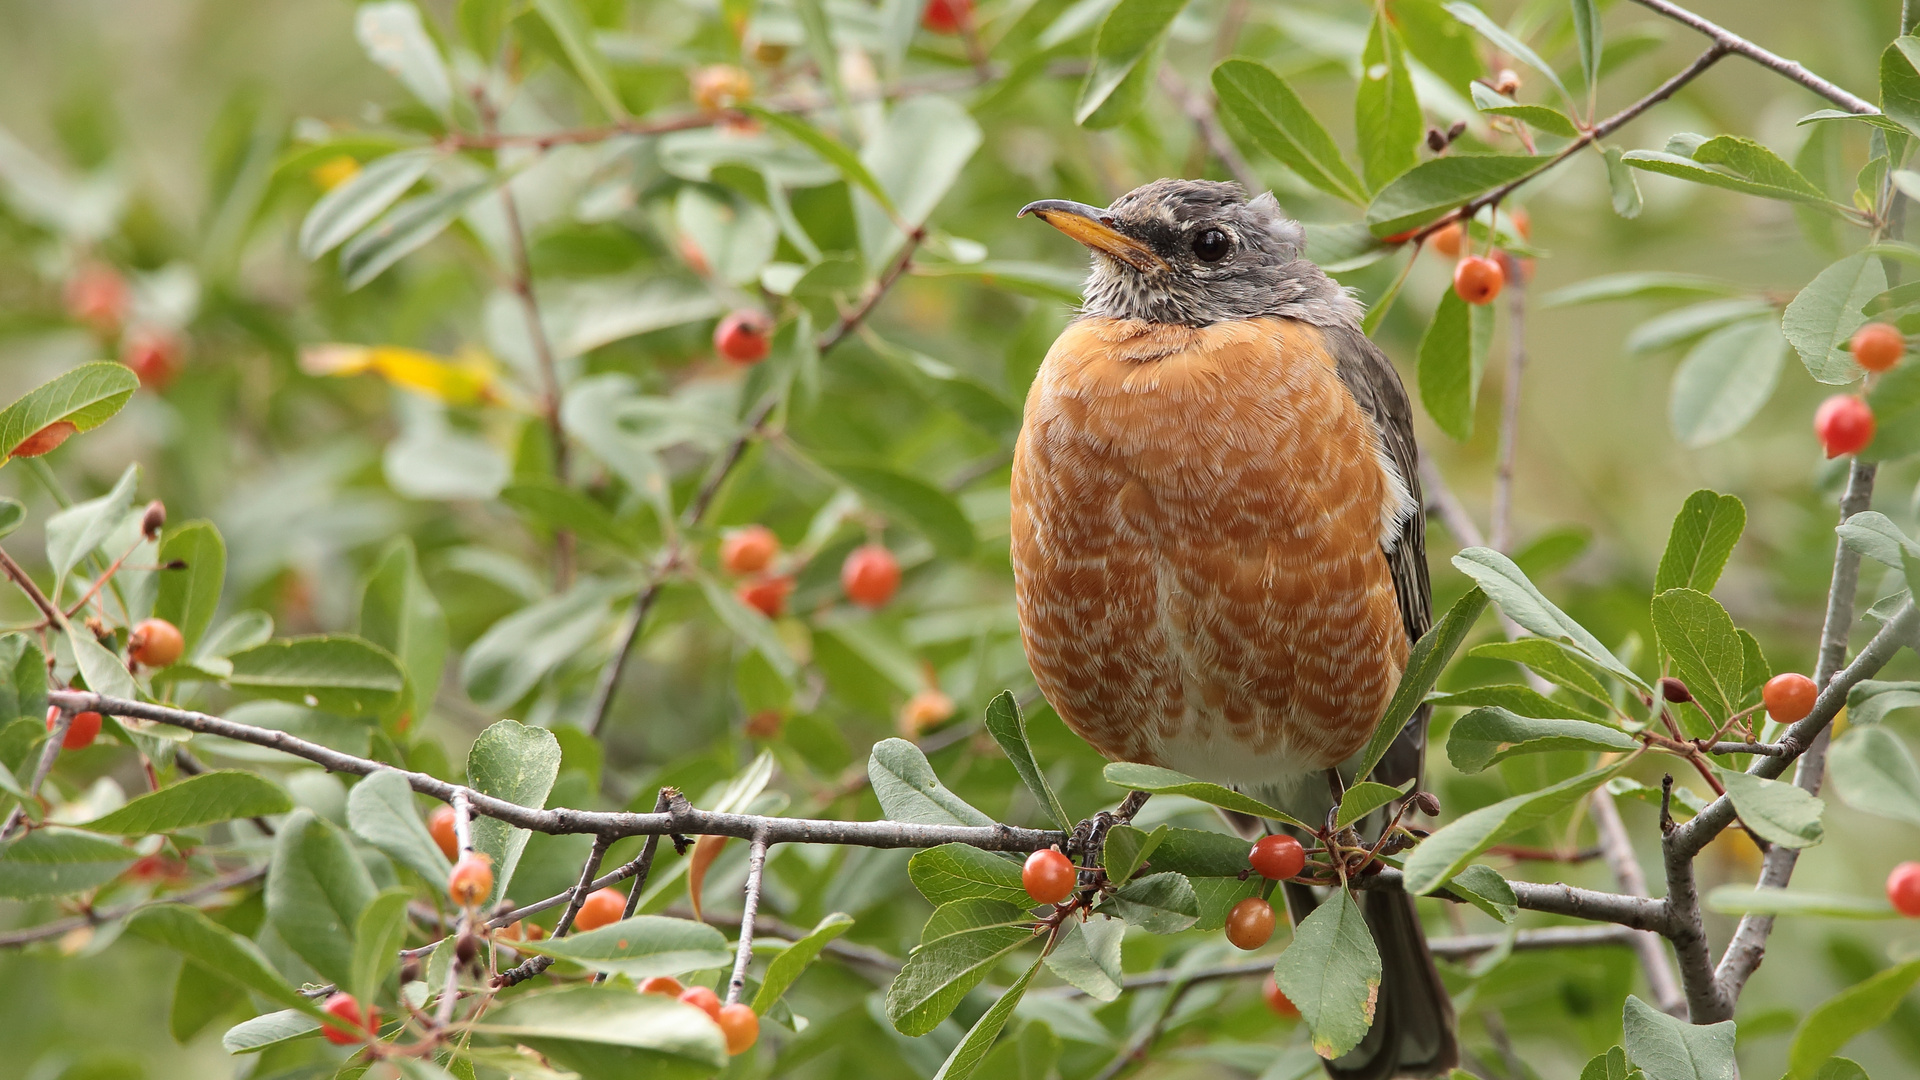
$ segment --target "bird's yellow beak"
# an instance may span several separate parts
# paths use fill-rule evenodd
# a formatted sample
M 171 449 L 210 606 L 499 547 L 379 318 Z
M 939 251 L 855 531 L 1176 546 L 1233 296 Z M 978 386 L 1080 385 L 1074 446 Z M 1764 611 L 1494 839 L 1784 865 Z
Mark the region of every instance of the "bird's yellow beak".
M 1018 216 L 1036 215 L 1048 224 L 1086 246 L 1127 263 L 1140 270 L 1165 269 L 1167 264 L 1144 243 L 1119 231 L 1113 225 L 1114 217 L 1104 209 L 1066 200 L 1042 200 L 1028 204 L 1021 209 Z

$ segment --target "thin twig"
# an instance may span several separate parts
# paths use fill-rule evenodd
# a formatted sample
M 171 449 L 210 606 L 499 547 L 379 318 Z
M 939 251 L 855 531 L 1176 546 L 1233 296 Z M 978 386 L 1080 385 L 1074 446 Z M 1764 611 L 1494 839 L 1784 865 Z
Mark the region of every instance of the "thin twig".
M 1418 464 L 1422 488 L 1428 505 L 1428 512 L 1439 519 L 1460 547 L 1484 547 L 1485 540 L 1470 514 L 1453 491 L 1433 459 L 1422 451 Z
M 1634 0 L 1644 7 L 1689 27 L 1710 38 L 1724 51 L 1740 55 L 1806 88 L 1849 111 L 1862 114 L 1870 114 L 1880 112 L 1873 105 L 1813 73 L 1798 63 L 1781 57 L 1718 25 L 1688 10 L 1665 0 Z
M 81 928 L 106 924 L 128 917 L 145 908 L 161 904 L 192 904 L 265 877 L 267 867 L 263 864 L 217 877 L 185 891 L 109 908 L 90 908 L 82 914 L 19 930 L 0 933 L 0 947 L 14 947 L 59 937 Z
M 55 719 L 54 726 L 50 729 L 26 793 L 30 799 L 36 799 L 61 750 L 68 730 L 78 710 L 70 710 L 62 708 Z M 0 827 L 0 840 L 8 839 L 15 827 L 26 817 L 26 803 L 15 806 Z
M 565 936 L 569 932 L 578 913 L 592 890 L 592 884 L 611 841 L 610 837 L 602 835 L 595 838 L 576 885 L 571 889 L 568 904 L 556 924 L 553 934 L 556 938 Z M 536 976 L 550 967 L 554 960 L 552 956 L 540 955 L 531 958 L 511 969 L 494 976 L 493 985 L 496 989 L 513 986 Z
M 1602 786 L 1590 795 L 1588 807 L 1602 851 L 1619 887 L 1627 894 L 1643 897 L 1649 895 L 1646 878 L 1612 794 Z M 1673 1015 L 1682 1015 L 1686 1004 L 1683 990 L 1668 958 L 1666 947 L 1656 934 L 1644 931 L 1633 934 L 1632 942 L 1656 1006 Z
M 1240 186 L 1251 196 L 1266 188 L 1245 158 L 1220 126 L 1213 102 L 1207 92 L 1189 87 L 1172 65 L 1162 64 L 1159 73 L 1162 89 L 1182 108 L 1210 153 L 1222 163 Z
M 67 622 L 62 612 L 44 594 L 30 576 L 4 549 L 0 549 L 0 570 L 22 590 L 50 624 L 64 628 Z
M 1666 904 L 1670 920 L 1667 936 L 1674 946 L 1687 1008 L 1687 1020 L 1698 1025 L 1716 1023 L 1731 1018 L 1731 1004 L 1722 994 L 1715 976 L 1695 879 L 1693 855 L 1674 845 L 1677 827 L 1670 814 L 1673 777 L 1669 772 L 1663 779 L 1663 796 L 1660 826 L 1667 885 Z
M 724 1003 L 731 1005 L 738 1002 L 745 985 L 748 968 L 752 958 L 754 935 L 768 845 L 764 837 L 756 836 L 751 843 L 736 955 Z

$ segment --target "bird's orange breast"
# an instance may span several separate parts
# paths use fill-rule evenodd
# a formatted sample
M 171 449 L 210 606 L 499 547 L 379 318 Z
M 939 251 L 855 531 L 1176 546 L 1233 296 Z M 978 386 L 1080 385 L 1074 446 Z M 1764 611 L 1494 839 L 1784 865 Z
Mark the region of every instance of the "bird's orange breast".
M 1336 764 L 1363 746 L 1397 683 L 1409 650 L 1380 537 L 1397 492 L 1371 422 L 1344 387 L 1316 328 L 1287 320 L 1262 319 L 1193 328 L 1087 317 L 1072 324 L 1053 345 L 1030 392 L 1012 470 L 1012 551 L 1019 617 L 1028 659 L 1043 692 L 1065 722 L 1108 758 L 1157 764 L 1223 783 L 1263 786 Z

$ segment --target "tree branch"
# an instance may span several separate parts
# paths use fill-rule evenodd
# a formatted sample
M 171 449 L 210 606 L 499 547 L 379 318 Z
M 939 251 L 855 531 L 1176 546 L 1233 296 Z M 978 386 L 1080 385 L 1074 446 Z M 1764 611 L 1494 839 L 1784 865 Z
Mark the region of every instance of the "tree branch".
M 768 845 L 764 837 L 756 835 L 751 842 L 736 955 L 724 1003 L 730 1005 L 737 1003 L 744 988 L 748 967 L 752 959 L 754 935 Z
M 1622 891 L 1641 898 L 1649 895 L 1646 878 L 1614 799 L 1603 785 L 1590 795 L 1588 807 L 1606 861 Z M 1632 944 L 1648 982 L 1655 1006 L 1672 1015 L 1684 1015 L 1686 998 L 1667 956 L 1666 946 L 1655 933 L 1639 932 L 1632 935 Z
M 51 727 L 27 789 L 27 796 L 36 799 L 61 750 L 68 730 L 78 710 L 70 710 L 62 708 Z M 0 840 L 6 840 L 17 826 L 26 816 L 26 803 L 15 806 L 0 826 Z
M 1814 74 L 1803 66 L 1769 51 L 1687 9 L 1663 0 L 1634 0 L 1640 5 L 1691 28 L 1711 39 L 1723 51 L 1740 55 L 1806 88 L 1849 111 L 1862 114 L 1878 113 L 1878 109 L 1863 99 Z
M 60 937 L 77 929 L 118 921 L 145 908 L 161 904 L 192 903 L 212 897 L 233 888 L 248 884 L 265 876 L 267 867 L 263 865 L 231 872 L 181 892 L 108 908 L 90 908 L 82 914 L 19 930 L 0 933 L 0 947 L 14 947 Z
M 1670 921 L 1667 936 L 1673 944 L 1685 993 L 1688 1020 L 1695 1025 L 1716 1023 L 1731 1018 L 1732 1008 L 1715 978 L 1694 876 L 1693 855 L 1684 852 L 1674 842 L 1678 828 L 1669 814 L 1673 777 L 1669 774 L 1664 778 L 1661 816 L 1662 844 L 1667 883 L 1666 905 Z
M 567 907 L 557 921 L 553 936 L 557 938 L 567 934 L 586 899 L 593 891 L 594 877 L 612 841 L 609 836 L 601 835 L 595 838 L 576 885 L 570 889 Z M 552 956 L 539 955 L 531 958 L 494 978 L 493 985 L 496 989 L 512 986 L 538 975 L 554 963 Z

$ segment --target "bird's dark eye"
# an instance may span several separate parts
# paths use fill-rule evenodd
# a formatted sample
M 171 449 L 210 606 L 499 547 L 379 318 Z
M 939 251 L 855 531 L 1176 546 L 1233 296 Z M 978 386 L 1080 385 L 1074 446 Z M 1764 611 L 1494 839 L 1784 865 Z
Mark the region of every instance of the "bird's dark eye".
M 1228 254 L 1231 247 L 1230 241 L 1224 232 L 1218 229 L 1206 229 L 1196 236 L 1193 243 L 1193 251 L 1196 257 L 1204 262 L 1211 263 L 1218 262 Z

